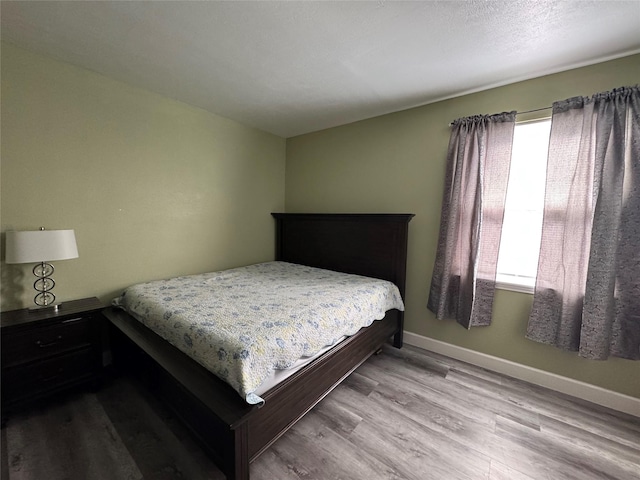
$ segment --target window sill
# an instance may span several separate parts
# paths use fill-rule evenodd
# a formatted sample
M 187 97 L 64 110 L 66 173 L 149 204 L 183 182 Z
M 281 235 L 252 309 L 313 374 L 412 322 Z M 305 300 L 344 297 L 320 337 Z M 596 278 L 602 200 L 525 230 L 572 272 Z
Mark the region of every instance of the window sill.
M 528 283 L 519 283 L 511 281 L 498 279 L 496 282 L 496 288 L 498 289 L 512 291 L 520 293 L 534 294 L 535 288 L 534 284 Z

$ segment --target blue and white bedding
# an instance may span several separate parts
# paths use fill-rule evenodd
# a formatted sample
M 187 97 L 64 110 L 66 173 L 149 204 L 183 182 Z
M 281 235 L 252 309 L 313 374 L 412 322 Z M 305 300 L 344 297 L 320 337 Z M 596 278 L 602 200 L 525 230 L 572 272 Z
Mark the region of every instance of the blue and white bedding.
M 392 282 L 282 262 L 269 262 L 234 269 L 151 282 L 132 286 L 113 302 L 169 342 L 229 384 L 249 403 L 263 403 L 262 399 L 254 392 L 275 369 L 286 369 L 302 357 L 312 356 L 324 347 L 331 345 L 384 317 L 387 309 L 405 310 L 398 288 Z

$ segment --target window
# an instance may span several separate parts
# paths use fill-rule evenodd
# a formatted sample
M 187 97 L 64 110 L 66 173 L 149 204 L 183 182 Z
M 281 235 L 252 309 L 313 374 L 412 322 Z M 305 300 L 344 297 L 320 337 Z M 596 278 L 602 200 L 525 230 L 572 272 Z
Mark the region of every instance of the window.
M 514 135 L 510 170 L 496 279 L 498 288 L 533 293 L 537 268 L 542 226 L 547 156 L 551 123 L 550 119 L 516 124 Z

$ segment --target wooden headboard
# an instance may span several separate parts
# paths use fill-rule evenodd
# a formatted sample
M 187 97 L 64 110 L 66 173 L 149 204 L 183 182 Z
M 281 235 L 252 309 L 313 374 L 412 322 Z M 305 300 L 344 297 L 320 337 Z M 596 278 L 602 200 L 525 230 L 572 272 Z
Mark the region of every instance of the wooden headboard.
M 277 222 L 276 237 L 276 260 L 373 277 L 391 281 L 397 285 L 403 298 L 405 294 L 408 224 L 414 214 L 326 214 L 272 213 Z

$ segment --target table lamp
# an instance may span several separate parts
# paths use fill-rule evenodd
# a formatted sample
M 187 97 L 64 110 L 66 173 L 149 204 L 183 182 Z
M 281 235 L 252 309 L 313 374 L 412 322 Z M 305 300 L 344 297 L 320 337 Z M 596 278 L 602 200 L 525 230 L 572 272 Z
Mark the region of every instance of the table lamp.
M 43 307 L 55 307 L 55 296 L 51 291 L 55 285 L 52 275 L 54 271 L 54 266 L 47 262 L 77 258 L 79 257 L 75 237 L 74 230 L 46 230 L 43 226 L 38 231 L 6 231 L 6 255 L 5 260 L 7 264 L 16 264 L 37 262 L 32 271 L 37 278 L 34 283 L 34 289 L 38 292 L 34 298 L 34 302 L 38 308 Z

